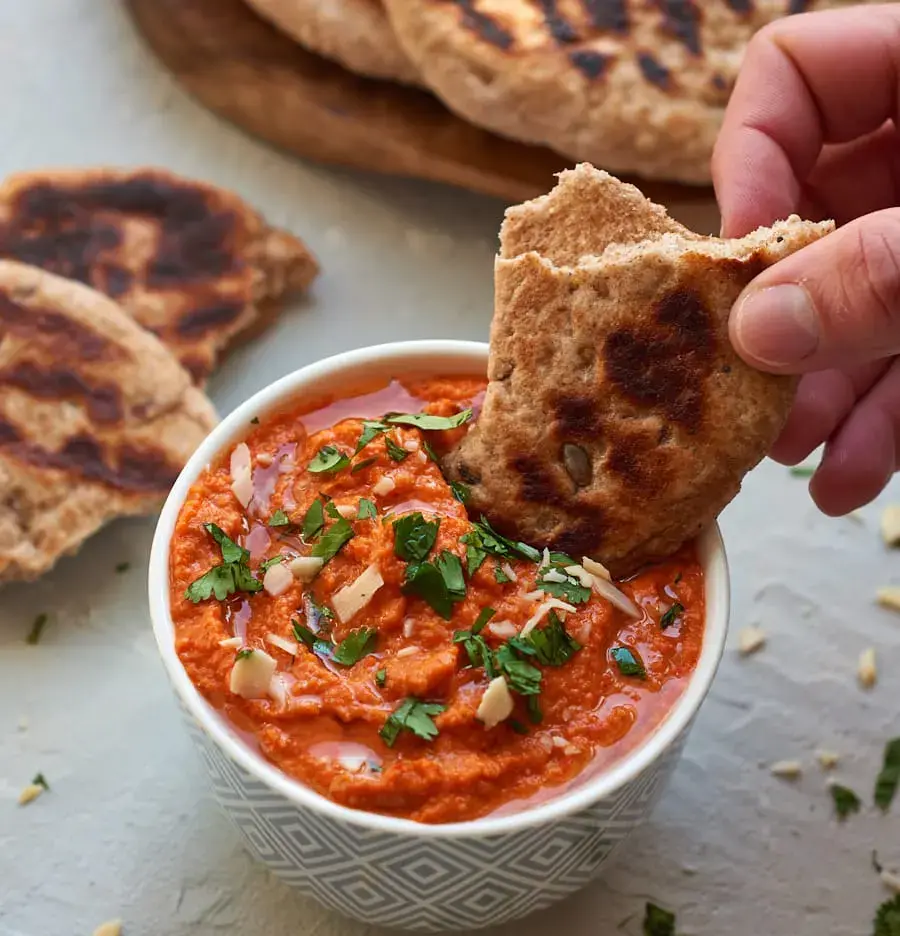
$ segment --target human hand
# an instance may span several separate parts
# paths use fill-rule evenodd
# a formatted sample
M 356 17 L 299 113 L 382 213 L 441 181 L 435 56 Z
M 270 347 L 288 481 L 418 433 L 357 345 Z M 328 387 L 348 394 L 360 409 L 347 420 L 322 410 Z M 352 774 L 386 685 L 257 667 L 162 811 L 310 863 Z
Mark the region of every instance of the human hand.
M 731 341 L 749 364 L 770 372 L 804 374 L 789 421 L 771 454 L 780 463 L 796 464 L 825 442 L 825 454 L 809 488 L 815 501 L 826 514 L 841 515 L 875 498 L 900 464 L 900 261 L 900 3 L 798 15 L 777 21 L 757 34 L 750 44 L 713 157 L 713 179 L 723 219 L 723 236 L 738 236 L 793 213 L 812 219 L 835 218 L 839 230 L 770 268 L 754 280 L 735 304 L 730 321 Z

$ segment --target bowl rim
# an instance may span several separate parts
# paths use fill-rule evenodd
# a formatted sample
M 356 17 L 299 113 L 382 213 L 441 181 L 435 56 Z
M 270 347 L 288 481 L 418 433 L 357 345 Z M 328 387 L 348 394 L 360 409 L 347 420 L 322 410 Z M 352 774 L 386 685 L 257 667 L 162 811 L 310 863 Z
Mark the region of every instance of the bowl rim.
M 181 505 L 191 485 L 216 455 L 246 435 L 250 420 L 302 395 L 305 387 L 359 369 L 410 367 L 433 358 L 445 358 L 444 373 L 451 373 L 454 365 L 473 373 L 487 366 L 488 345 L 482 342 L 428 339 L 389 343 L 343 352 L 307 365 L 267 385 L 239 405 L 217 425 L 195 451 L 174 483 L 161 512 L 152 542 L 148 576 L 150 612 L 157 646 L 171 683 L 183 706 L 218 749 L 257 780 L 301 809 L 307 809 L 324 818 L 381 833 L 428 839 L 471 839 L 514 833 L 545 825 L 583 811 L 618 791 L 658 760 L 690 724 L 708 692 L 724 649 L 729 615 L 730 589 L 726 552 L 717 524 L 708 529 L 698 540 L 706 584 L 706 627 L 700 659 L 683 693 L 659 726 L 624 757 L 576 788 L 520 812 L 443 824 L 430 824 L 353 809 L 336 803 L 282 772 L 245 744 L 195 688 L 175 651 L 174 630 L 169 604 L 169 546 Z

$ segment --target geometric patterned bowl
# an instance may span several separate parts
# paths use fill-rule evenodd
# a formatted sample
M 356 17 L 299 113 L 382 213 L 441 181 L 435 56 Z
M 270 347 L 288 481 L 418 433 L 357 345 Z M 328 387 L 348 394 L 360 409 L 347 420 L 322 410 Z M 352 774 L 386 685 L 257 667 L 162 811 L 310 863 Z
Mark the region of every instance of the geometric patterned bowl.
M 697 711 L 709 689 L 725 644 L 729 607 L 729 581 L 724 549 L 717 527 L 704 534 L 698 546 L 705 571 L 707 620 L 702 655 L 685 691 L 658 729 L 608 770 L 559 796 L 521 813 L 442 825 L 429 825 L 347 809 L 292 780 L 249 748 L 195 690 L 177 657 L 168 602 L 168 548 L 179 509 L 190 485 L 213 457 L 241 437 L 251 419 L 302 395 L 319 396 L 335 388 L 379 378 L 441 374 L 484 375 L 488 346 L 475 342 L 416 340 L 345 353 L 311 365 L 262 390 L 223 420 L 191 458 L 172 490 L 160 518 L 152 548 L 149 575 L 150 606 L 157 643 L 192 736 L 207 767 L 215 797 L 240 832 L 250 851 L 278 876 L 334 910 L 367 923 L 425 932 L 471 930 L 514 920 L 566 897 L 596 877 L 615 851 L 650 812 L 675 767 Z

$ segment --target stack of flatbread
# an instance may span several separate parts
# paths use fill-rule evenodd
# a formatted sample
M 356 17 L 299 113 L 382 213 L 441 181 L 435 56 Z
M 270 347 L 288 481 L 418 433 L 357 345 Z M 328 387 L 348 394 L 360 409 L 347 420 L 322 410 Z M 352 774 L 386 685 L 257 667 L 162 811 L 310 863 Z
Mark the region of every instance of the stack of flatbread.
M 513 0 L 246 0 L 251 7 L 305 47 L 365 76 L 425 87 L 438 96 L 451 110 L 472 123 L 515 140 L 547 146 L 574 160 L 587 160 L 612 172 L 691 183 L 708 183 L 710 154 L 748 41 L 758 29 L 778 18 L 802 12 L 850 5 L 858 0 Z
M 296 237 L 270 226 L 233 193 L 156 169 L 122 170 L 98 169 L 29 173 L 11 177 L 0 188 L 0 581 L 35 579 L 111 518 L 155 511 L 189 456 L 216 422 L 216 414 L 202 387 L 223 350 L 276 317 L 287 292 L 306 289 L 317 273 L 316 261 Z

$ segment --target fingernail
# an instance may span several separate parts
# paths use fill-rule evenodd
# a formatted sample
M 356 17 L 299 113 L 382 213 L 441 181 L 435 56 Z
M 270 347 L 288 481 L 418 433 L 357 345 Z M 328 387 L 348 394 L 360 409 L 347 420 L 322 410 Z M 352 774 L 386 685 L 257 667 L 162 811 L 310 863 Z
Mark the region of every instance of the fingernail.
M 734 312 L 734 334 L 741 351 L 765 364 L 784 366 L 798 363 L 811 355 L 818 347 L 819 335 L 817 316 L 808 292 L 797 284 L 786 284 L 750 291 L 739 303 Z

